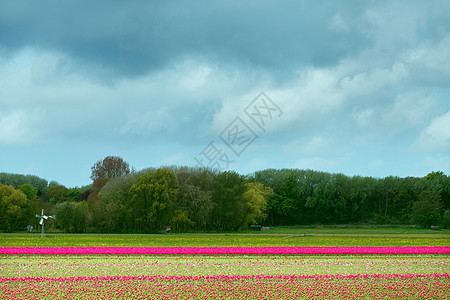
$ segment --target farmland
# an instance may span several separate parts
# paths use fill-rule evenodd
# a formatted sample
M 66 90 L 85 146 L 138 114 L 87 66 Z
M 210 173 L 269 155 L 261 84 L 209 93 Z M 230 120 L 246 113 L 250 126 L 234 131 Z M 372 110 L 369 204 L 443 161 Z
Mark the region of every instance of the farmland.
M 353 246 L 358 247 L 364 246 L 368 247 L 419 246 L 450 246 L 450 230 L 433 231 L 411 227 L 379 227 L 375 226 L 359 227 L 344 227 L 340 226 L 326 227 L 299 227 L 276 227 L 267 232 L 255 232 L 218 234 L 214 233 L 164 234 L 60 234 L 49 233 L 43 240 L 39 234 L 13 233 L 0 235 L 0 247 L 141 247 L 274 247 L 286 247 L 290 246 L 299 247 L 349 247 Z
M 421 298 L 442 299 L 450 297 L 450 245 L 448 232 L 407 231 L 401 234 L 402 229 L 376 229 L 363 231 L 312 229 L 285 229 L 268 233 L 218 234 L 114 235 L 83 235 L 49 234 L 43 239 L 36 236 L 23 234 L 1 234 L 0 239 L 0 299 L 45 299 L 64 298 L 109 299 L 113 298 L 190 299 L 268 299 L 276 297 L 282 299 L 338 299 L 373 298 L 414 299 Z

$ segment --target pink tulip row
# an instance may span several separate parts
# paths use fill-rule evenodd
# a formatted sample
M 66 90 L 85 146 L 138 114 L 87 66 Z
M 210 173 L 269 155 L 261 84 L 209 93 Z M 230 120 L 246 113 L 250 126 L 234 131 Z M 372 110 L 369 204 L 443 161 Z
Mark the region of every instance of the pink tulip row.
M 283 299 L 358 299 L 362 298 L 383 299 L 450 299 L 450 274 L 435 274 L 423 275 L 419 274 L 359 275 L 332 275 L 298 276 L 291 275 L 265 276 L 182 276 L 107 277 L 47 278 L 4 278 L 0 280 L 0 292 L 4 299 L 118 299 L 130 298 L 139 299 L 270 299 L 274 298 Z
M 349 254 L 355 255 L 362 254 L 450 254 L 450 247 L 443 247 L 0 247 L 0 255 L 18 255 L 22 254 L 47 255 L 89 255 L 93 254 L 104 255 L 294 255 L 298 254 L 313 255 L 319 255 L 328 254 L 332 255 Z

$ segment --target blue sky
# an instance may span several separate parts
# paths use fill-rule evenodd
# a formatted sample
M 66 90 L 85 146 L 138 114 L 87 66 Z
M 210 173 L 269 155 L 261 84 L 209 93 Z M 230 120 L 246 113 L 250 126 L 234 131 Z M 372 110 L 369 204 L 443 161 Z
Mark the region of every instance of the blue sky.
M 31 174 L 69 186 L 89 185 L 91 168 L 96 161 L 110 155 L 120 156 L 137 169 L 173 164 L 193 166 L 200 164 L 232 169 L 244 174 L 267 168 L 298 168 L 376 177 L 395 176 L 423 176 L 434 170 L 450 174 L 450 1 L 286 1 L 282 4 L 278 1 L 158 1 L 96 2 L 95 1 L 0 1 L 0 172 Z

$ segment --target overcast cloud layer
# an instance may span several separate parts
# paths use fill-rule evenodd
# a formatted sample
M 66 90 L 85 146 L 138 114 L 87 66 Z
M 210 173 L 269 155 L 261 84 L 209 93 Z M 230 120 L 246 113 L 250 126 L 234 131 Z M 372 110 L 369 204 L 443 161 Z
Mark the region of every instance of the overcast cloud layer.
M 229 157 L 229 168 L 244 174 L 267 168 L 299 168 L 377 177 L 394 176 L 423 176 L 432 171 L 450 172 L 450 1 L 284 1 L 224 1 L 219 3 L 208 1 L 131 1 L 123 2 L 95 1 L 56 1 L 0 1 L 0 172 L 32 174 L 70 186 L 89 184 L 90 168 L 98 160 L 108 155 L 120 155 L 137 169 L 170 164 L 195 166 L 211 143 Z M 237 155 L 223 141 L 237 116 L 257 138 Z M 244 111 L 263 90 L 279 110 L 260 127 Z

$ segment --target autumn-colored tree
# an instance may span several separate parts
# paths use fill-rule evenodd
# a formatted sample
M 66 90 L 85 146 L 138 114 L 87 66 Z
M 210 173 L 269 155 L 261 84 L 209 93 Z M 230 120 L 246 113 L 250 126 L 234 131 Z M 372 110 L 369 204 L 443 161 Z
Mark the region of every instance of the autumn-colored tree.
M 92 173 L 90 178 L 93 180 L 93 185 L 96 189 L 98 191 L 107 183 L 109 179 L 130 173 L 130 168 L 128 163 L 124 161 L 121 157 L 113 156 L 108 156 L 101 160 L 97 161 L 91 169 Z

